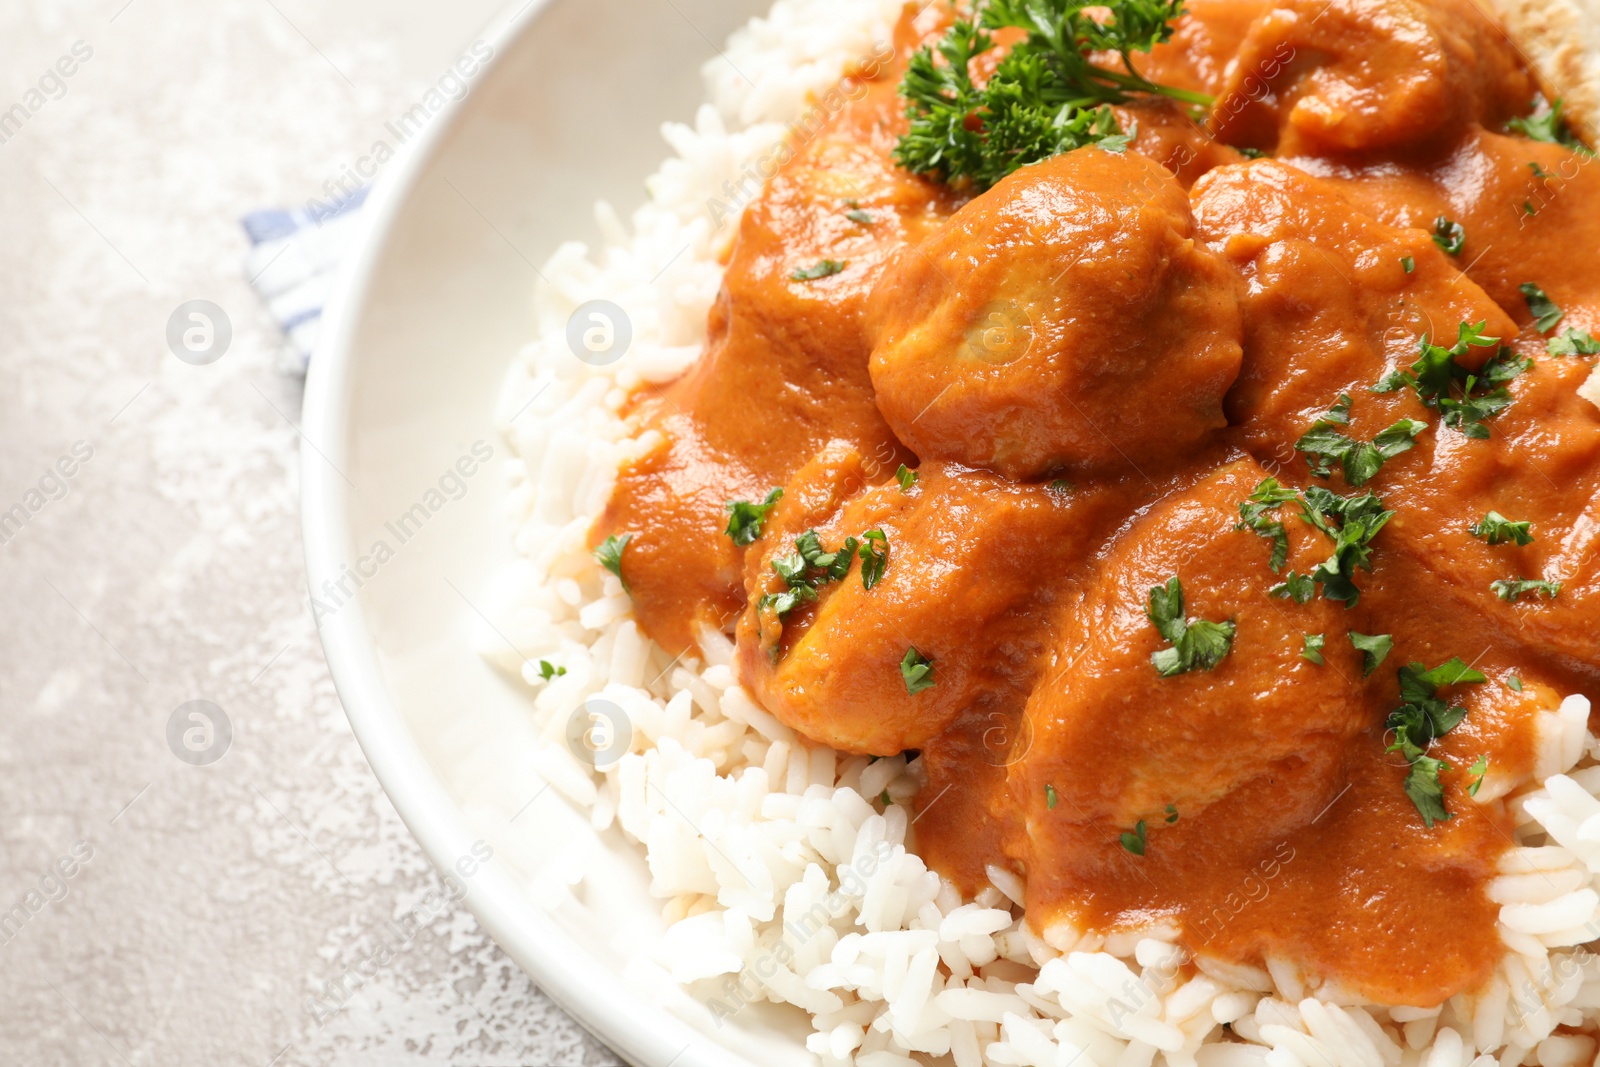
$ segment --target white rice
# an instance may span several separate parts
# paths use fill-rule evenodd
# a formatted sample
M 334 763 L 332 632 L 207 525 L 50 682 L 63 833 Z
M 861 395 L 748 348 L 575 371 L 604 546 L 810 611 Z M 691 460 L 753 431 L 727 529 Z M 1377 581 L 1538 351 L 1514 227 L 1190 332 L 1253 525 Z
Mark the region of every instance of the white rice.
M 668 381 L 697 357 L 736 217 L 715 223 L 708 202 L 726 200 L 853 59 L 871 55 L 890 35 L 900 0 L 779 0 L 770 14 L 738 32 L 706 71 L 711 97 L 690 126 L 667 125 L 662 132 L 675 153 L 648 182 L 651 199 L 626 226 L 605 203 L 596 207 L 606 247 L 562 246 L 548 262 L 536 303 L 540 335 L 519 354 L 505 388 L 501 424 L 517 455 L 509 464 L 517 546 L 526 560 L 491 589 L 496 627 L 533 662 L 514 656 L 498 638 L 484 653 L 533 686 L 531 732 L 515 739 L 523 783 L 541 783 L 641 847 L 669 929 L 634 968 L 685 985 L 720 1026 L 757 1000 L 794 1005 L 812 1020 L 807 1047 L 825 1067 L 909 1065 L 945 1057 L 958 1066 L 1107 1067 L 1471 1067 L 1593 1064 L 1597 1040 L 1556 1029 L 1595 1031 L 1600 1015 L 1600 959 L 1579 946 L 1600 938 L 1600 750 L 1587 728 L 1588 701 L 1576 695 L 1541 715 L 1536 781 L 1488 777 L 1476 801 L 1507 804 L 1519 827 L 1490 890 L 1508 953 L 1488 988 L 1429 1009 L 1379 1007 L 1307 982 L 1287 960 L 1268 960 L 1265 970 L 1184 956 L 1171 930 L 1109 939 L 1056 929 L 1045 942 L 1024 925 L 1017 880 L 996 873 L 994 886 L 966 901 L 907 848 L 910 805 L 920 770 L 900 757 L 871 761 L 811 746 L 758 707 L 731 675 L 732 647 L 720 634 L 705 635 L 705 661 L 671 659 L 641 636 L 618 580 L 598 567 L 584 545 L 590 523 L 606 502 L 618 464 L 650 447 L 649 435 L 634 441 L 617 412 L 640 381 Z M 589 367 L 567 349 L 566 326 L 574 308 L 596 298 L 626 307 L 635 337 L 624 359 L 609 367 Z M 566 741 L 572 711 L 597 698 L 623 710 L 633 729 L 628 753 L 596 769 L 574 757 Z M 540 857 L 562 872 L 542 893 L 579 893 L 594 848 L 575 835 L 564 857 Z M 535 667 L 541 657 L 567 672 L 546 682 Z

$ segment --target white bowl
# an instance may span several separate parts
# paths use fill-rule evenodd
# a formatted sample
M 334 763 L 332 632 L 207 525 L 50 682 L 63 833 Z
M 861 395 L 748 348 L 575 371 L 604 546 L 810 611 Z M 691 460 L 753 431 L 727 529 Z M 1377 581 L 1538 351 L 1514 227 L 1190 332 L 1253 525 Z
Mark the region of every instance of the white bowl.
M 497 392 L 514 352 L 531 336 L 534 269 L 563 239 L 592 237 L 591 204 L 602 196 L 626 213 L 643 199 L 642 180 L 667 153 L 658 126 L 666 119 L 689 120 L 704 94 L 698 68 L 730 31 L 757 11 L 763 0 L 689 0 L 644 4 L 624 0 L 534 0 L 505 30 L 485 37 L 495 56 L 465 99 L 440 113 L 391 165 L 364 209 L 362 242 L 348 264 L 306 387 L 301 468 L 304 530 L 311 595 L 327 606 L 319 626 L 332 674 L 358 740 L 401 816 L 441 872 L 450 871 L 481 837 L 494 849 L 494 830 L 461 802 L 500 753 L 463 751 L 465 736 L 526 737 L 528 693 L 476 655 L 471 635 L 480 622 L 471 598 L 512 555 L 499 462 L 489 464 L 402 544 L 386 524 L 406 514 L 475 441 L 485 441 L 501 460 L 509 453 L 493 429 Z M 508 954 L 572 1015 L 631 1061 L 649 1067 L 809 1064 L 799 1013 L 747 1009 L 718 1027 L 706 1007 L 675 990 L 642 991 L 623 976 L 630 958 L 661 925 L 642 859 L 614 834 L 601 836 L 553 793 L 538 800 L 537 820 L 594 849 L 578 900 L 551 911 L 537 904 L 525 873 L 497 857 L 465 879 L 465 903 Z M 350 569 L 369 575 L 353 598 L 328 592 Z M 381 538 L 395 554 L 380 566 L 360 559 Z

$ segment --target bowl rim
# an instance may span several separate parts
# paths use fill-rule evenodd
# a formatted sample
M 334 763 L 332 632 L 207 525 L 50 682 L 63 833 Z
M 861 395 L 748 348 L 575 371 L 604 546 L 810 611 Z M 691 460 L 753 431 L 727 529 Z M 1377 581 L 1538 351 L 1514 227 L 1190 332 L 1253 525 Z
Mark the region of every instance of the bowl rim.
M 360 322 L 396 224 L 431 164 L 436 161 L 473 93 L 449 101 L 418 136 L 401 146 L 389 168 L 373 183 L 325 308 L 325 322 L 307 372 L 300 430 L 301 525 L 308 592 L 314 600 L 321 585 L 355 561 L 347 508 L 349 489 L 341 472 L 350 453 L 351 355 Z M 633 988 L 625 999 L 615 975 L 530 899 L 511 873 L 499 864 L 487 863 L 466 884 L 462 902 L 497 943 L 555 1003 L 614 1050 L 639 1067 L 753 1067 L 750 1063 Z M 458 806 L 424 756 L 400 710 L 391 699 L 359 599 L 351 611 L 341 610 L 316 624 L 336 691 L 357 741 L 389 799 L 437 871 L 445 874 L 476 840 Z M 495 49 L 483 71 L 493 70 L 534 27 L 553 0 L 531 0 L 498 30 L 491 23 L 478 35 Z

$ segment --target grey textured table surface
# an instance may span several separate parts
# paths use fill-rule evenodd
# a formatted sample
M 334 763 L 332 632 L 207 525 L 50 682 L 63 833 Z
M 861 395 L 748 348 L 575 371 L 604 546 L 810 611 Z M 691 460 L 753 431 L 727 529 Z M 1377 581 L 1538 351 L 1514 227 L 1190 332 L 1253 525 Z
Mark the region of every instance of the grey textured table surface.
M 25 122 L 0 127 L 0 512 L 22 503 L 27 525 L 0 529 L 0 587 L 10 608 L 0 623 L 0 1063 L 29 1065 L 592 1064 L 619 1062 L 546 999 L 462 910 L 448 911 L 410 940 L 388 925 L 440 883 L 380 789 L 348 728 L 324 663 L 304 593 L 297 496 L 299 382 L 274 370 L 280 339 L 239 273 L 246 245 L 237 219 L 255 206 L 306 200 L 355 160 L 503 7 L 486 0 L 13 0 L 0 6 L 0 113 L 22 102 Z M 168 353 L 163 332 L 174 307 L 197 297 L 223 306 L 235 329 L 228 355 L 212 366 L 191 367 Z M 222 706 L 235 731 L 229 751 L 210 767 L 181 763 L 166 744 L 167 721 L 179 704 L 201 698 Z M 324 984 L 360 972 L 360 987 L 336 1013 Z M 75 47 L 91 52 L 66 79 L 47 76 Z

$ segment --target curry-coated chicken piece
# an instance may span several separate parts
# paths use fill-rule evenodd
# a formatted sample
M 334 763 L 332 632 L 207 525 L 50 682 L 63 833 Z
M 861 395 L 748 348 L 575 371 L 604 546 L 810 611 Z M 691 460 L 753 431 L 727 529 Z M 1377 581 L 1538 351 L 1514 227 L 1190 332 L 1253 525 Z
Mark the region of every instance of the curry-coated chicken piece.
M 1600 172 L 1594 157 L 1579 147 L 1479 129 L 1462 139 L 1448 155 L 1419 168 L 1402 168 L 1379 164 L 1335 169 L 1325 178 L 1356 206 L 1391 225 L 1432 231 L 1442 226 L 1441 236 L 1459 248 L 1453 258 L 1474 282 L 1522 325 L 1531 326 L 1534 319 L 1521 287 L 1530 283 L 1539 286 L 1564 314 L 1553 330 L 1558 334 L 1574 328 L 1600 336 L 1600 286 L 1593 271 L 1572 269 L 1575 249 L 1600 249 L 1600 212 L 1593 208 L 1600 196 Z
M 1407 426 L 1410 444 L 1384 461 L 1365 485 L 1397 513 L 1383 534 L 1387 547 L 1410 554 L 1466 607 L 1492 617 L 1530 647 L 1600 666 L 1600 646 L 1590 636 L 1600 630 L 1600 411 L 1577 393 L 1589 367 L 1575 357 L 1551 356 L 1537 333 L 1518 334 L 1518 325 L 1419 230 L 1388 226 L 1347 203 L 1332 185 L 1278 163 L 1266 160 L 1213 170 L 1194 189 L 1198 233 L 1246 278 L 1244 368 L 1227 404 L 1235 438 L 1258 458 L 1306 476 L 1310 461 L 1327 464 L 1329 484 L 1341 493 L 1353 489 L 1345 464 L 1295 450 L 1303 435 L 1318 427 L 1325 440 L 1369 443 L 1396 426 Z M 1424 337 L 1460 351 L 1449 360 L 1460 368 L 1442 399 L 1490 406 L 1449 410 L 1391 375 L 1416 373 Z M 1482 372 L 1492 358 L 1510 382 L 1468 385 L 1465 374 Z M 1458 344 L 1463 323 L 1516 348 L 1503 354 L 1500 343 Z M 1530 528 L 1513 534 L 1488 522 L 1490 514 Z M 1542 588 L 1495 585 L 1520 580 L 1560 583 Z
M 1055 600 L 1072 588 L 1071 576 L 1146 490 L 1143 482 L 1082 487 L 1014 484 L 985 472 L 925 462 L 907 489 L 894 479 L 873 487 L 861 455 L 841 443 L 825 450 L 792 479 L 747 560 L 747 606 L 738 626 L 739 678 L 775 716 L 810 739 L 846 751 L 884 756 L 919 747 L 939 735 L 959 713 L 981 700 L 1025 699 L 1046 639 L 1039 622 Z M 801 560 L 809 531 L 819 552 L 837 553 L 854 537 L 857 556 L 837 578 L 823 577 L 817 567 L 804 568 L 814 593 L 796 597 L 791 575 Z M 882 569 L 869 589 L 862 569 Z
M 895 167 L 891 155 L 901 123 L 897 65 L 864 82 L 833 112 L 825 110 L 763 163 L 779 167 L 738 219 L 738 234 L 709 323 L 706 352 L 682 379 L 661 388 L 649 387 L 638 393 L 640 423 L 659 431 L 648 451 L 623 466 L 609 504 L 590 535 L 594 545 L 611 535 L 630 534 L 623 566 L 639 621 L 651 638 L 674 654 L 692 648 L 702 627 L 724 629 L 743 607 L 740 585 L 742 550 L 723 534 L 728 500 L 760 500 L 830 439 L 846 438 L 865 454 L 887 459 L 900 450 L 873 402 L 862 318 L 868 295 L 894 250 L 920 237 L 953 210 L 959 196 Z M 901 55 L 916 43 L 902 26 Z
M 1141 883 L 1193 865 L 1245 870 L 1283 834 L 1310 823 L 1343 788 L 1348 744 L 1364 727 L 1361 659 L 1345 636 L 1344 608 L 1320 597 L 1298 605 L 1266 595 L 1278 579 L 1269 570 L 1269 547 L 1255 531 L 1237 529 L 1240 507 L 1269 475 L 1260 465 L 1246 458 L 1225 466 L 1189 490 L 1171 495 L 1120 537 L 1103 562 L 1088 598 L 1065 613 L 1052 657 L 1026 707 L 1032 743 L 1009 771 L 1010 800 L 1021 807 L 1020 833 L 1007 847 L 1028 873 L 1030 898 L 1093 900 L 1094 893 L 1062 892 L 1064 882 L 1084 888 L 1104 881 Z M 1329 552 L 1320 535 L 1304 523 L 1285 522 L 1289 568 L 1307 572 Z M 1303 656 L 1307 634 L 1324 634 L 1319 664 Z M 1180 619 L 1192 634 L 1160 628 L 1151 616 Z M 1029 916 L 1041 928 L 1055 920 L 1029 900 Z M 1175 578 L 1182 592 L 1181 608 L 1167 596 Z M 1130 866 L 1130 852 L 1141 851 L 1151 862 Z M 1124 848 L 1123 832 L 1147 839 Z M 1186 850 L 1191 834 L 1210 844 Z
M 918 247 L 899 250 L 873 294 L 872 322 L 876 329 L 870 368 L 879 408 L 901 441 L 920 456 L 991 470 L 1013 480 L 1040 477 L 1058 469 L 1081 474 L 1119 474 L 1189 453 L 1224 423 L 1222 398 L 1238 373 L 1240 330 L 1232 273 L 1194 240 L 1188 197 L 1170 172 L 1136 153 L 1089 147 L 1023 168 L 960 209 Z
M 1445 150 L 1475 122 L 1492 126 L 1526 110 L 1537 89 L 1512 44 L 1472 0 L 1278 0 L 1252 25 L 1229 68 L 1208 125 L 1226 142 L 1274 151 L 1281 157 L 1369 152 L 1408 153 Z

